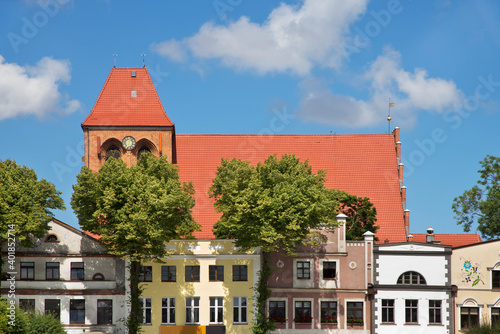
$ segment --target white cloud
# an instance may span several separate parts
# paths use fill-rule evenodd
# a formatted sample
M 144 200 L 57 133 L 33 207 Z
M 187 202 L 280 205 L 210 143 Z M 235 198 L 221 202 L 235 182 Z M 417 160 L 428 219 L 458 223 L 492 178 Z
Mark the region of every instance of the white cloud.
M 23 66 L 13 63 L 6 63 L 5 58 L 0 55 L 0 120 L 11 118 L 24 115 L 35 115 L 39 117 L 45 116 L 51 113 L 68 114 L 80 109 L 80 102 L 76 100 L 69 100 L 67 95 L 59 91 L 59 87 L 60 83 L 69 84 L 71 78 L 70 71 L 70 63 L 66 60 L 55 60 L 49 57 L 44 57 L 34 66 Z
M 339 66 L 345 54 L 345 41 L 349 26 L 365 12 L 368 0 L 304 0 L 301 6 L 294 6 L 283 3 L 271 12 L 266 21 L 262 24 L 251 22 L 248 17 L 242 17 L 238 20 L 227 25 L 217 25 L 211 22 L 204 24 L 196 34 L 181 41 L 172 40 L 152 45 L 152 49 L 161 54 L 177 61 L 184 59 L 183 55 L 188 51 L 194 56 L 201 59 L 220 59 L 223 65 L 240 70 L 254 70 L 261 74 L 272 72 L 290 72 L 300 75 L 307 75 L 315 65 L 335 68 Z
M 345 126 L 351 128 L 375 126 L 385 122 L 388 111 L 388 99 L 390 96 L 397 106 L 393 113 L 397 115 L 398 124 L 411 126 L 415 122 L 418 110 L 424 110 L 442 112 L 447 109 L 460 107 L 463 100 L 464 94 L 458 89 L 453 81 L 430 77 L 424 69 L 415 69 L 413 73 L 405 71 L 401 66 L 401 54 L 391 49 L 387 49 L 371 65 L 369 70 L 360 78 L 359 84 L 369 84 L 370 92 L 368 99 L 356 99 L 352 97 L 333 93 L 324 82 L 316 78 L 305 80 L 300 86 L 303 96 L 297 114 L 303 119 L 331 125 Z

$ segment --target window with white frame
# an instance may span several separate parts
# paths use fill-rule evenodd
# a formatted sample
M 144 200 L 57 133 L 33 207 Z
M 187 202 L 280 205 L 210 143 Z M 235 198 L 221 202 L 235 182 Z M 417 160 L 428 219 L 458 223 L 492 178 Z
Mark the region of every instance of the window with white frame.
M 192 324 L 199 323 L 200 299 L 199 297 L 186 297 L 186 323 L 188 324 Z
M 297 261 L 296 264 L 296 275 L 297 279 L 309 279 L 311 278 L 310 271 L 310 262 L 308 261 Z
M 277 323 L 282 323 L 286 322 L 286 302 L 284 301 L 269 301 L 269 319 L 276 322 Z
M 162 323 L 165 324 L 175 324 L 175 309 L 176 305 L 175 301 L 175 297 L 164 297 L 166 298 L 162 298 Z
M 294 321 L 297 323 L 311 323 L 312 321 L 312 305 L 311 301 L 303 301 L 297 300 L 294 305 L 295 307 L 295 314 Z
M 321 323 L 331 323 L 336 324 L 337 322 L 337 301 L 321 301 L 320 305 L 321 309 Z
M 382 323 L 394 323 L 394 299 L 382 299 Z
M 492 270 L 492 288 L 495 289 L 500 289 L 500 270 Z
M 397 284 L 408 285 L 426 285 L 426 281 L 424 277 L 419 273 L 414 271 L 409 271 L 400 275 L 397 281 Z
M 247 297 L 233 297 L 233 323 L 237 324 L 240 323 L 247 323 Z
M 418 323 L 418 300 L 412 299 L 409 299 L 405 300 L 405 323 L 410 324 L 414 324 Z
M 210 306 L 210 317 L 209 319 L 210 323 L 221 323 L 223 322 L 224 298 L 222 297 L 211 297 L 209 298 Z
M 332 261 L 324 261 L 323 264 L 323 278 L 324 280 L 328 280 L 335 279 L 336 277 L 336 262 Z
M 139 300 L 141 304 L 143 312 L 143 316 L 142 323 L 148 325 L 152 324 L 152 298 L 148 297 L 140 297 Z
M 440 300 L 429 300 L 429 323 L 432 324 L 442 324 L 441 315 L 442 310 L 441 312 L 442 301 Z
M 495 307 L 491 308 L 491 320 L 490 322 L 492 327 L 499 326 L 500 326 L 500 307 Z
M 467 329 L 479 325 L 479 308 L 476 306 L 472 307 L 461 307 L 460 310 L 460 329 Z
M 352 302 L 347 302 L 347 322 L 350 324 L 356 325 L 360 325 L 364 323 L 363 314 L 364 314 L 363 309 L 364 307 L 363 302 L 359 301 L 360 302 L 354 301 Z

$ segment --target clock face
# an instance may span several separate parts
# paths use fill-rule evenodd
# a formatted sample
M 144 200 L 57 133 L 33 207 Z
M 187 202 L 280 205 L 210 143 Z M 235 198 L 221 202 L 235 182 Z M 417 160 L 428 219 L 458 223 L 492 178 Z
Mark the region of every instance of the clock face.
M 136 142 L 134 138 L 130 136 L 125 136 L 122 141 L 122 145 L 125 150 L 131 150 L 135 148 Z

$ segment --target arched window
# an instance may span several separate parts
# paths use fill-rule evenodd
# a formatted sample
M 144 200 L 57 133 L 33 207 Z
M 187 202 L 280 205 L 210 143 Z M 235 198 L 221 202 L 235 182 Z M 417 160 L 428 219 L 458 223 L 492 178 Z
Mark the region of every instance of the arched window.
M 54 242 L 58 241 L 58 239 L 56 235 L 54 234 L 50 234 L 46 237 L 46 241 L 49 242 Z
M 151 153 L 150 149 L 146 146 L 144 146 L 140 148 L 138 152 L 138 158 L 140 158 L 141 154 L 146 153 Z
M 407 271 L 399 276 L 398 281 L 397 279 L 397 284 L 410 285 L 426 285 L 426 281 L 424 277 L 419 273 L 414 271 Z
M 100 273 L 96 273 L 93 277 L 92 280 L 97 281 L 103 281 L 104 279 L 104 275 Z
M 110 157 L 116 158 L 120 158 L 121 157 L 121 153 L 119 149 L 114 145 L 113 145 L 109 147 L 106 152 L 106 159 L 108 159 Z

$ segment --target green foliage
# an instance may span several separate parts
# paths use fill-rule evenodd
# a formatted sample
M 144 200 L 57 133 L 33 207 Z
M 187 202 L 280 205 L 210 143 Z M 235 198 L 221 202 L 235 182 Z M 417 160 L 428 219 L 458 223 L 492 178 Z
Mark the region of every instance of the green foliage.
M 16 307 L 14 310 L 15 317 L 7 317 L 12 314 L 8 308 L 10 306 L 9 302 L 10 301 L 0 297 L 0 333 L 11 334 L 67 334 L 62 323 L 51 315 L 33 311 L 25 312 Z M 15 323 L 15 327 L 11 325 Z
M 97 174 L 93 173 L 89 168 L 83 167 L 77 178 L 77 184 L 73 186 L 74 191 L 71 201 L 71 205 L 79 219 L 79 223 L 83 229 L 101 236 L 100 241 L 109 247 L 109 252 L 119 256 L 126 256 L 132 261 L 139 261 L 144 258 L 153 259 L 160 259 L 166 255 L 164 243 L 172 239 L 192 236 L 192 232 L 199 229 L 199 225 L 192 219 L 191 210 L 194 205 L 194 190 L 192 185 L 179 182 L 177 167 L 167 161 L 166 157 L 157 158 L 150 154 L 142 154 L 137 165 L 127 168 L 126 164 L 120 159 L 109 158 Z
M 266 304 L 267 300 L 271 297 L 271 291 L 268 286 L 268 281 L 272 271 L 269 267 L 267 258 L 267 254 L 264 254 L 264 259 L 262 263 L 262 267 L 258 274 L 258 279 L 257 284 L 254 288 L 254 301 L 256 310 L 255 315 L 255 319 L 253 325 L 251 329 L 253 334 L 266 334 L 272 331 L 276 328 L 275 321 L 270 320 L 267 314 L 266 309 Z
M 342 191 L 332 190 L 332 193 L 335 198 L 335 200 L 339 202 L 341 207 L 340 211 L 346 215 L 347 215 L 346 228 L 346 240 L 363 240 L 363 234 L 368 231 L 375 233 L 380 228 L 375 224 L 377 220 L 376 215 L 377 214 L 376 209 L 366 196 L 364 198 L 355 196 Z
M 0 161 L 0 239 L 7 239 L 9 230 L 9 225 L 14 224 L 15 235 L 18 242 L 25 247 L 29 247 L 33 246 L 32 240 L 30 235 L 40 238 L 49 230 L 48 222 L 53 218 L 53 214 L 51 210 L 56 209 L 65 210 L 64 202 L 60 196 L 61 192 L 57 191 L 54 185 L 44 179 L 39 180 L 34 170 L 25 166 L 18 166 L 15 161 L 10 160 Z
M 129 168 L 121 159 L 109 158 L 97 174 L 84 166 L 77 178 L 71 201 L 71 205 L 79 219 L 81 227 L 85 230 L 101 236 L 100 241 L 108 246 L 109 253 L 129 258 L 132 264 L 130 268 L 131 312 L 127 322 L 129 333 L 134 334 L 139 332 L 140 318 L 142 314 L 139 303 L 140 290 L 138 284 L 140 262 L 144 259 L 161 261 L 167 254 L 164 244 L 172 239 L 191 238 L 193 231 L 201 229 L 192 217 L 191 210 L 194 205 L 194 190 L 192 184 L 180 183 L 177 167 L 167 161 L 166 157 L 157 158 L 150 154 L 142 154 L 137 164 Z
M 338 209 L 338 204 L 325 187 L 325 172 L 313 173 L 307 161 L 303 163 L 293 155 L 284 155 L 280 160 L 275 156 L 271 156 L 255 167 L 244 161 L 223 159 L 209 192 L 211 197 L 215 198 L 215 210 L 223 214 L 220 219 L 214 226 L 214 232 L 217 238 L 234 238 L 237 246 L 247 249 L 260 246 L 263 252 L 282 250 L 289 254 L 293 254 L 296 245 L 304 242 L 310 235 L 310 230 L 322 226 L 333 228 L 337 226 L 335 217 Z
M 500 324 L 497 325 L 492 327 L 491 328 L 489 324 L 484 324 L 482 325 L 477 327 L 473 327 L 469 329 L 465 330 L 462 330 L 463 333 L 468 334 L 500 334 Z
M 481 234 L 483 238 L 489 239 L 497 237 L 500 233 L 500 158 L 488 155 L 485 159 L 480 162 L 482 168 L 478 172 L 481 178 L 477 181 L 477 185 L 473 186 L 470 190 L 466 190 L 462 195 L 455 198 L 452 205 L 453 210 L 458 224 L 463 226 L 465 232 L 469 232 L 473 224 L 477 224 L 477 229 Z

